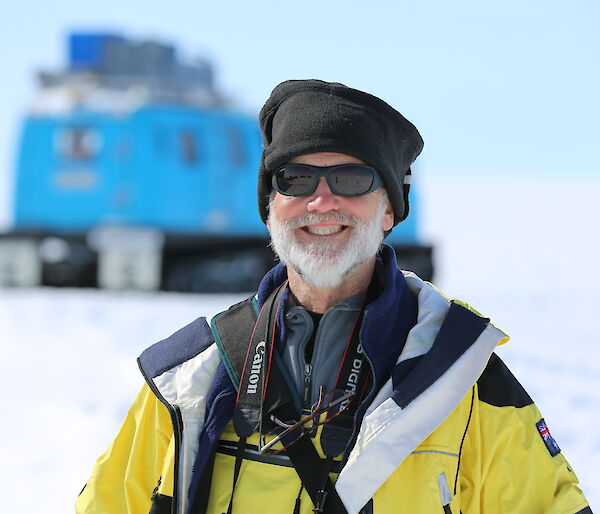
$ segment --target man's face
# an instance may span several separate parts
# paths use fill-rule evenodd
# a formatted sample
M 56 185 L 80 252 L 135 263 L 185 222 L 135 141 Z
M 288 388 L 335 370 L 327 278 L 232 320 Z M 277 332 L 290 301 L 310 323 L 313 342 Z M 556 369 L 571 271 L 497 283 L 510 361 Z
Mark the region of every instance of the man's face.
M 383 232 L 392 228 L 394 216 L 390 203 L 381 189 L 359 197 L 345 197 L 334 195 L 322 176 L 315 192 L 308 196 L 292 197 L 275 193 L 271 204 L 268 222 L 273 246 L 282 261 L 291 267 L 310 283 L 318 287 L 335 287 L 351 271 L 374 256 L 383 238 Z M 364 164 L 361 160 L 345 154 L 326 152 L 298 156 L 290 162 L 320 166 L 330 166 L 353 163 Z

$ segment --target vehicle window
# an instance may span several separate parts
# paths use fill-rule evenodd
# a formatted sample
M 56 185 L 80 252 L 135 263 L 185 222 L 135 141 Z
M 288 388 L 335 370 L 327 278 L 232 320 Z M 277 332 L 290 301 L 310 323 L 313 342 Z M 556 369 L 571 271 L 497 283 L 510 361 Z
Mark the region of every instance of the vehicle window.
M 246 157 L 244 149 L 244 142 L 243 135 L 239 128 L 235 126 L 229 126 L 227 129 L 227 136 L 229 143 L 229 149 L 231 162 L 234 167 L 241 167 L 245 165 L 246 161 Z
M 198 142 L 196 134 L 190 130 L 182 130 L 179 135 L 179 142 L 181 158 L 187 164 L 191 166 L 196 164 L 199 160 L 199 155 Z
M 70 127 L 62 130 L 56 133 L 55 144 L 56 151 L 63 159 L 84 161 L 91 160 L 98 156 L 100 151 L 102 142 L 100 133 L 96 130 L 89 127 Z

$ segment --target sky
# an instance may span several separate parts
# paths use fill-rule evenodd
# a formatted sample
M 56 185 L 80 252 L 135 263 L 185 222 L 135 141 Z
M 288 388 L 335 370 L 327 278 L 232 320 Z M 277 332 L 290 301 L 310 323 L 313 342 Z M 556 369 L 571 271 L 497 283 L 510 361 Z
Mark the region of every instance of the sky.
M 155 38 L 176 44 L 183 57 L 206 56 L 215 62 L 218 84 L 244 110 L 255 114 L 278 82 L 292 78 L 319 78 L 343 83 L 378 95 L 399 110 L 418 127 L 426 143 L 418 171 L 430 174 L 538 174 L 569 175 L 575 173 L 594 173 L 600 170 L 598 151 L 600 107 L 600 72 L 596 62 L 600 45 L 600 4 L 593 0 L 484 2 L 472 0 L 444 1 L 328 1 L 278 2 L 271 0 L 248 2 L 223 2 L 142 0 L 91 2 L 87 0 L 59 0 L 50 3 L 22 0 L 5 7 L 0 22 L 3 85 L 0 106 L 0 223 L 7 218 L 19 125 L 35 90 L 35 71 L 60 69 L 66 64 L 66 36 L 70 30 L 101 30 L 117 32 L 134 39 Z

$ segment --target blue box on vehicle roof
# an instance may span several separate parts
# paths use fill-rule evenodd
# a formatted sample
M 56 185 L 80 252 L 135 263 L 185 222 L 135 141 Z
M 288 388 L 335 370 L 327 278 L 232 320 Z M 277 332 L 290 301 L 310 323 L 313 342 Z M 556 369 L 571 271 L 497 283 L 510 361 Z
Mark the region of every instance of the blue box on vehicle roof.
M 105 45 L 109 41 L 121 40 L 122 38 L 113 34 L 105 33 L 74 33 L 69 35 L 69 66 L 71 70 L 90 70 L 99 68 L 104 58 Z

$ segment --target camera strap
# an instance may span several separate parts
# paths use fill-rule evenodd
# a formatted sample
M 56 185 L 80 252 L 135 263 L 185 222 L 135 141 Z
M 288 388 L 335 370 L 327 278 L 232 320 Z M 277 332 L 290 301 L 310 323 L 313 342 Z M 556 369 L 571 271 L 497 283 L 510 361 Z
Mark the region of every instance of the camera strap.
M 238 387 L 238 393 L 234 409 L 233 424 L 239 438 L 245 438 L 262 429 L 274 427 L 269 419 L 271 414 L 282 420 L 297 419 L 300 414 L 295 407 L 289 387 L 277 365 L 273 366 L 273 354 L 277 339 L 277 319 L 281 308 L 283 293 L 287 285 L 287 281 L 271 294 L 257 314 L 254 296 L 231 307 L 214 318 L 211 327 L 230 377 Z M 355 393 L 348 408 L 334 419 L 323 426 L 320 441 L 327 459 L 321 459 L 310 437 L 302 437 L 285 450 L 313 504 L 315 513 L 342 514 L 347 513 L 329 477 L 334 458 L 342 453 L 351 435 L 356 410 L 366 389 L 369 375 L 359 339 L 360 322 L 364 308 L 364 304 L 356 319 L 346 346 L 336 381 L 336 387 Z

